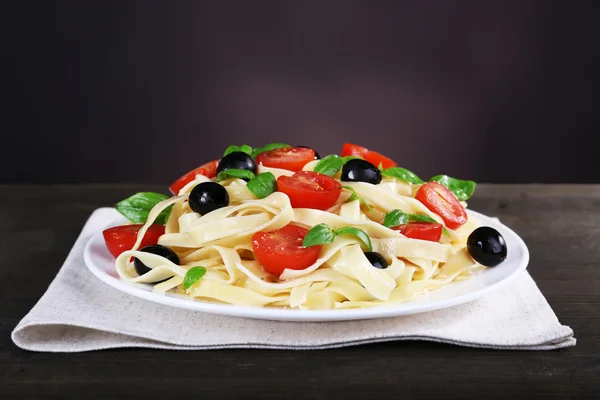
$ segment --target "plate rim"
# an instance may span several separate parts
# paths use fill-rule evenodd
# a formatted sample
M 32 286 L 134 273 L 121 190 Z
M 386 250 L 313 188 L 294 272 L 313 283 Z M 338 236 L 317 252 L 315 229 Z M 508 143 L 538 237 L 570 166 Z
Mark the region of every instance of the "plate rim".
M 177 308 L 225 316 L 279 321 L 317 322 L 362 320 L 397 317 L 407 315 L 418 314 L 442 309 L 470 302 L 482 297 L 512 282 L 527 269 L 530 258 L 529 250 L 525 242 L 517 233 L 494 217 L 490 217 L 470 209 L 466 211 L 480 219 L 486 219 L 499 226 L 509 233 L 518 245 L 523 254 L 516 269 L 503 279 L 474 291 L 449 298 L 428 303 L 420 303 L 416 306 L 411 307 L 411 302 L 402 303 L 400 306 L 386 305 L 364 308 L 322 310 L 303 310 L 284 308 L 274 308 L 216 303 L 161 294 L 139 288 L 137 284 L 123 281 L 108 274 L 91 259 L 91 248 L 102 234 L 102 230 L 117 220 L 112 220 L 97 231 L 93 232 L 86 242 L 83 253 L 83 258 L 88 270 L 96 277 L 106 284 L 124 293 L 152 302 Z

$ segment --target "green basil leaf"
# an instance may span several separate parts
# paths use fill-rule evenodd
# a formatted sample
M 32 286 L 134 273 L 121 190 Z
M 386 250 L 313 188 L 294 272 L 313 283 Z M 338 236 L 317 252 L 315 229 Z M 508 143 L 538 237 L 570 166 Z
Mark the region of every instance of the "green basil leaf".
M 251 146 L 247 145 L 235 146 L 237 145 L 232 145 L 227 148 L 223 156 L 227 156 L 229 154 L 233 152 L 243 152 L 251 156 L 252 156 L 253 152 L 253 150 Z
M 428 181 L 437 182 L 445 186 L 454 193 L 457 198 L 461 201 L 465 201 L 469 199 L 472 195 L 475 189 L 476 183 L 470 180 L 462 180 L 450 177 L 446 175 L 438 175 L 433 177 Z
M 115 205 L 116 210 L 128 219 L 131 223 L 146 223 L 149 213 L 156 204 L 169 198 L 166 195 L 152 192 L 141 192 L 121 201 Z M 161 212 L 154 222 L 156 224 L 165 224 L 172 207 L 169 207 L 162 212 Z
M 277 191 L 277 187 L 276 180 L 275 176 L 270 172 L 265 172 L 267 173 L 262 173 L 251 179 L 247 184 L 247 188 L 260 199 L 264 198 Z
M 440 223 L 438 221 L 427 215 L 423 214 L 409 214 L 409 221 L 412 222 L 436 223 Z
M 218 173 L 216 180 L 218 182 L 228 179 L 235 178 L 251 180 L 256 176 L 252 171 L 247 170 L 235 169 L 228 169 Z
M 173 205 L 170 205 L 158 215 L 156 219 L 153 223 L 156 224 L 165 225 L 170 215 Z
M 325 244 L 329 244 L 333 243 L 335 236 L 349 234 L 357 236 L 366 246 L 372 252 L 372 243 L 367 233 L 360 229 L 352 227 L 343 227 L 333 231 L 326 223 L 320 223 L 322 224 L 315 225 L 306 235 L 303 241 L 303 246 L 308 247 Z
M 371 240 L 366 232 L 360 229 L 353 227 L 343 227 L 334 231 L 335 235 L 342 235 L 349 234 L 357 236 L 366 246 L 368 249 L 368 251 L 373 251 Z
M 434 223 L 440 223 L 428 215 L 422 214 L 408 214 L 396 209 L 389 212 L 385 216 L 383 224 L 387 227 L 390 228 L 401 225 L 407 224 L 411 222 Z M 450 236 L 449 232 L 445 226 L 443 226 L 443 236 Z
M 327 156 L 323 158 L 318 162 L 314 168 L 314 171 L 328 176 L 332 176 L 336 174 L 343 166 L 344 162 L 341 158 L 334 154 Z
M 383 225 L 390 228 L 401 225 L 407 224 L 409 221 L 409 214 L 408 214 L 396 209 L 389 212 L 385 214 Z
M 403 181 L 415 184 L 419 184 L 424 183 L 418 176 L 411 171 L 407 169 L 399 167 L 393 167 L 382 170 L 382 175 L 388 177 L 393 177 Z
M 335 175 L 348 161 L 353 160 L 361 157 L 354 156 L 350 156 L 340 157 L 336 154 L 330 154 L 319 161 L 315 167 L 314 171 L 324 175 L 331 176 Z
M 293 147 L 288 144 L 282 143 L 271 143 L 262 147 L 254 149 L 254 150 L 251 154 L 253 158 L 254 158 L 260 154 L 269 151 L 279 148 Z
M 186 273 L 185 278 L 184 276 L 183 286 L 186 291 L 188 289 L 206 274 L 206 268 L 201 266 L 197 266 L 190 268 Z
M 429 223 L 439 223 L 438 221 L 431 217 L 425 214 L 408 214 L 396 209 L 391 211 L 387 213 L 384 219 L 384 226 L 389 227 L 393 227 L 405 224 L 412 222 Z
M 302 244 L 304 247 L 308 247 L 325 244 L 330 244 L 334 242 L 335 235 L 330 227 L 326 223 L 321 223 L 311 228 L 304 238 Z
M 340 160 L 341 158 L 343 164 L 344 164 L 349 161 L 353 159 L 362 159 L 362 157 L 351 155 L 352 156 L 348 156 L 340 157 Z

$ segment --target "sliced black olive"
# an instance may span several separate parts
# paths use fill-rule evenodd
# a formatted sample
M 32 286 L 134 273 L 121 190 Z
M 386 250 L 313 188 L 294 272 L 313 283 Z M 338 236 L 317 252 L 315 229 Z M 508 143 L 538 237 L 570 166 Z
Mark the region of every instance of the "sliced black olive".
M 229 196 L 227 190 L 221 185 L 215 182 L 204 182 L 195 186 L 189 194 L 188 202 L 190 207 L 193 211 L 203 215 L 219 208 L 225 207 L 229 205 Z
M 371 264 L 376 268 L 380 269 L 384 269 L 388 267 L 388 264 L 384 257 L 379 253 L 377 252 L 365 252 L 364 254 Z
M 161 256 L 178 265 L 179 265 L 180 261 L 176 253 L 168 247 L 157 244 L 153 245 L 150 245 L 140 249 L 140 251 L 155 254 Z M 137 258 L 134 258 L 134 267 L 138 275 L 140 276 L 150 271 L 151 269 L 145 265 L 142 261 Z M 166 279 L 159 282 L 154 283 L 158 283 L 166 281 Z
M 254 173 L 256 173 L 257 166 L 251 156 L 246 153 L 242 152 L 232 152 L 226 156 L 221 159 L 218 164 L 216 172 L 218 173 L 229 169 L 233 169 L 248 170 Z
M 502 235 L 495 229 L 491 227 L 484 226 L 476 229 L 469 235 L 467 242 L 467 249 L 472 258 L 477 262 L 487 267 L 493 267 L 498 265 L 506 259 L 507 255 L 507 245 Z
M 352 159 L 345 163 L 342 168 L 341 179 L 342 181 L 359 182 L 365 182 L 373 184 L 379 184 L 382 179 L 381 171 L 375 166 L 366 160 L 360 159 Z
M 312 148 L 307 146 L 294 146 L 300 148 L 305 148 L 313 150 L 315 153 L 315 158 L 314 158 L 315 160 L 320 159 L 321 159 L 321 158 L 318 152 Z

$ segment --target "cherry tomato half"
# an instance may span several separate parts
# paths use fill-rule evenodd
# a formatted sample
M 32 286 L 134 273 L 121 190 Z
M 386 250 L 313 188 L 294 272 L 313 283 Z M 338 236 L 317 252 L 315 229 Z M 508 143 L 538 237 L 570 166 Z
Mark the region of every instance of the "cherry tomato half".
M 255 159 L 256 163 L 263 165 L 267 167 L 279 168 L 294 171 L 301 171 L 304 166 L 309 162 L 315 160 L 315 152 L 313 149 L 302 147 L 287 147 L 283 148 L 279 148 L 259 154 Z
M 394 161 L 379 153 L 374 151 L 369 151 L 363 158 L 379 168 L 380 164 L 384 169 L 394 167 L 396 167 L 398 164 L 394 162 Z
M 441 238 L 443 230 L 443 225 L 438 223 L 420 223 L 416 222 L 393 227 L 392 229 L 398 231 L 405 236 L 409 238 L 416 239 L 431 241 L 435 242 L 439 242 Z
M 200 174 L 205 176 L 208 178 L 214 178 L 216 175 L 216 171 L 219 160 L 214 160 L 186 173 L 182 176 L 169 187 L 170 192 L 174 195 L 177 195 L 182 188 L 190 182 L 195 179 L 196 175 Z
M 379 153 L 358 145 L 350 143 L 344 143 L 341 155 L 344 156 L 350 156 L 352 155 L 361 157 L 377 167 L 379 167 L 381 164 L 383 168 L 389 168 L 398 166 L 394 161 L 387 157 Z
M 132 249 L 137 239 L 138 232 L 143 226 L 143 224 L 134 224 L 130 225 L 123 225 L 109 228 L 103 231 L 103 236 L 107 247 L 110 253 L 116 258 L 125 251 Z M 152 224 L 148 229 L 141 242 L 140 248 L 150 245 L 159 243 L 158 242 L 159 237 L 165 233 L 165 225 Z
M 441 217 L 448 228 L 452 229 L 456 229 L 467 222 L 467 215 L 465 209 L 453 193 L 446 187 L 436 182 L 428 182 L 419 188 L 415 198 L 425 205 L 428 209 Z
M 299 171 L 290 177 L 286 176 L 281 176 L 277 178 L 277 183 L 278 191 L 285 193 L 290 199 L 293 208 L 310 208 L 322 210 L 326 210 L 336 202 L 340 195 L 342 187 L 340 183 L 334 179 L 326 175 L 310 171 Z
M 258 232 L 253 235 L 252 240 L 254 254 L 265 271 L 278 276 L 286 269 L 301 270 L 305 269 L 314 264 L 318 257 L 322 246 L 318 245 L 309 247 L 302 246 L 302 242 L 309 230 L 293 225 L 287 225 L 280 229 L 268 232 Z
M 341 156 L 345 157 L 346 156 L 358 156 L 362 157 L 368 153 L 370 151 L 366 148 L 355 144 L 349 143 L 344 143 L 342 149 L 342 151 Z

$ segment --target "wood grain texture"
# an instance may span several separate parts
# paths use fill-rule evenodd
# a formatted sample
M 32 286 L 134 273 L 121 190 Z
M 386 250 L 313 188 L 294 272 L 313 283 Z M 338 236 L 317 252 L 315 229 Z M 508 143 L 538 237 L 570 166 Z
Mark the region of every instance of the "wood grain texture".
M 572 327 L 578 340 L 577 347 L 547 352 L 494 351 L 420 342 L 395 342 L 324 351 L 245 350 L 175 351 L 129 349 L 73 354 L 48 354 L 23 351 L 11 343 L 10 332 L 41 296 L 56 274 L 89 215 L 96 208 L 111 205 L 134 192 L 144 190 L 165 191 L 165 186 L 112 185 L 31 186 L 0 185 L 0 216 L 4 232 L 0 244 L 0 334 L 0 396 L 4 399 L 78 398 L 95 399 L 140 399 L 152 396 L 167 398 L 193 395 L 204 399 L 267 398 L 368 398 L 379 399 L 436 398 L 487 399 L 521 395 L 528 398 L 578 399 L 600 397 L 600 266 L 600 185 L 480 185 L 469 203 L 470 208 L 499 218 L 523 237 L 531 252 L 530 272 L 562 323 Z

